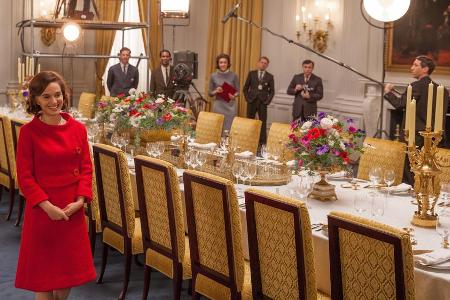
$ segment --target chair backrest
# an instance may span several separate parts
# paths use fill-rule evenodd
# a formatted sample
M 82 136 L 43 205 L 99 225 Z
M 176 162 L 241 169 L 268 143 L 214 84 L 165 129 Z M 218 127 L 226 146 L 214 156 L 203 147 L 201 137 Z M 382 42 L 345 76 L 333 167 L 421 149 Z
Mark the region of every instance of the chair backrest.
M 317 296 L 311 228 L 308 211 L 305 204 L 300 201 L 295 201 L 289 198 L 265 191 L 254 189 L 249 189 L 245 193 L 248 236 L 253 296 L 258 299 L 316 299 Z
M 14 154 L 13 149 L 11 130 L 11 125 L 10 121 L 8 117 L 0 114 L 0 172 L 12 178 L 12 174 L 15 173 L 15 169 L 13 173 L 11 163 L 10 156 Z M 15 167 L 15 162 L 14 165 Z
M 144 253 L 148 248 L 177 262 L 182 262 L 185 250 L 183 209 L 181 199 L 177 174 L 173 165 L 167 162 L 160 160 L 140 155 L 135 157 L 136 182 L 143 238 Z
M 224 120 L 224 116 L 221 114 L 213 113 L 211 112 L 201 111 L 198 116 L 196 128 L 196 143 L 209 143 L 213 142 L 219 145 L 221 140 L 222 130 Z
M 13 141 L 14 149 L 14 153 L 18 152 L 17 151 L 17 145 L 19 137 L 21 127 L 29 121 L 26 121 L 21 119 L 13 118 L 9 121 L 11 121 L 11 129 Z
M 96 94 L 92 93 L 82 92 L 79 99 L 78 106 L 78 112 L 79 112 L 84 116 L 82 117 L 93 118 L 94 116 L 94 109 L 96 98 Z
M 289 141 L 289 135 L 292 131 L 291 130 L 291 125 L 284 123 L 277 123 L 275 122 L 271 124 L 269 131 L 266 145 L 269 152 L 273 149 L 276 149 L 279 154 L 282 146 L 286 151 L 287 150 L 285 146 Z M 289 160 L 294 158 L 294 155 L 292 151 L 287 151 L 286 154 L 288 156 L 285 158 Z M 280 141 L 283 143 L 280 145 Z
M 441 182 L 450 183 L 450 149 L 439 148 L 437 154 L 437 158 L 438 162 L 442 165 L 440 168 L 442 172 L 440 176 L 440 180 Z
M 101 144 L 95 144 L 93 147 L 93 152 L 97 185 L 97 192 L 99 204 L 102 229 L 108 228 L 113 231 L 125 237 L 132 238 L 134 233 L 135 221 L 135 213 L 134 202 L 132 197 L 130 177 L 126 158 L 124 152 L 112 146 Z
M 331 299 L 414 299 L 414 268 L 410 237 L 406 232 L 380 223 L 340 212 L 331 212 L 328 216 L 329 248 L 331 280 Z
M 94 175 L 92 181 L 92 201 L 91 201 L 89 206 L 91 211 L 91 215 L 89 217 L 93 219 L 95 222 L 96 228 L 96 232 L 101 232 L 101 221 L 99 204 L 97 188 L 97 182 L 95 174 L 95 163 L 93 163 L 92 162 Z
M 401 183 L 404 169 L 406 150 L 406 144 L 401 142 L 396 141 L 384 140 L 376 138 L 367 137 L 364 141 L 365 144 L 369 144 L 371 146 L 365 147 L 364 152 L 361 156 L 359 164 L 357 177 L 364 180 L 369 180 L 369 173 L 372 167 L 380 167 L 383 172 L 387 169 L 393 169 L 395 173 L 395 178 L 394 185 Z
M 197 171 L 184 171 L 185 198 L 193 281 L 193 289 L 198 292 L 210 298 L 236 299 L 242 290 L 244 275 L 244 260 L 241 241 L 241 228 L 240 215 L 236 193 L 233 183 L 227 179 Z
M 250 118 L 235 117 L 232 123 L 230 133 L 232 140 L 233 146 L 240 147 L 241 151 L 250 151 L 256 155 L 257 151 L 259 140 L 262 123 L 260 120 L 248 119 Z

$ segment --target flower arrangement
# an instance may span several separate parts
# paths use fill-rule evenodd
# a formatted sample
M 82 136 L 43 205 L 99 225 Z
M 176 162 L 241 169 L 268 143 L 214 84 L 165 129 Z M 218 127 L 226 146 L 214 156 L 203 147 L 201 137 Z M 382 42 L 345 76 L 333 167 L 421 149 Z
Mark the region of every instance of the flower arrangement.
M 188 110 L 179 103 L 160 94 L 156 99 L 143 92 L 137 92 L 133 89 L 130 89 L 130 96 L 125 97 L 125 95 L 121 94 L 109 101 L 100 101 L 97 105 L 97 121 L 100 123 L 107 123 L 114 124 L 115 130 L 123 130 L 136 129 L 136 134 L 135 143 L 139 145 L 140 139 L 140 134 L 141 130 L 151 130 L 160 129 L 169 131 L 179 127 L 189 119 Z
M 294 121 L 291 125 L 292 132 L 289 136 L 290 141 L 288 147 L 293 150 L 298 162 L 298 167 L 304 167 L 309 170 L 326 169 L 344 169 L 350 162 L 350 155 L 357 153 L 361 154 L 363 152 L 362 141 L 365 135 L 364 131 L 358 129 L 353 126 L 353 119 L 346 119 L 347 126 L 336 118 L 321 112 L 316 116 L 311 118 L 305 122 L 298 121 Z

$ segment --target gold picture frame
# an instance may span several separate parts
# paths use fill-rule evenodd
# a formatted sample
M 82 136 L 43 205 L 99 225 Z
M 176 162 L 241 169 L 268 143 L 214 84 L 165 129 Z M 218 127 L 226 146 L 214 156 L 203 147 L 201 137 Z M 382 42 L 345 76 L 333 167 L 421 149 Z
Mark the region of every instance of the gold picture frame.
M 400 19 L 386 25 L 392 29 L 387 30 L 386 56 L 385 58 L 386 70 L 396 72 L 408 72 L 416 56 L 421 55 L 426 55 L 434 59 L 437 67 L 434 73 L 446 74 L 450 74 L 450 5 L 448 0 L 412 0 L 411 5 L 407 13 Z

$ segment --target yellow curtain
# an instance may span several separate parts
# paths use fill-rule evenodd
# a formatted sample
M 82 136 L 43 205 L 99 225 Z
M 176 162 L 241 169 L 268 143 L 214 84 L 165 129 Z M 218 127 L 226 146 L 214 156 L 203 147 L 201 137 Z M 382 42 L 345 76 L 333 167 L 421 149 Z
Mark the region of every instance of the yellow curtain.
M 120 14 L 120 10 L 122 1 L 112 0 L 97 0 L 96 2 L 100 17 L 101 21 L 117 21 Z M 110 55 L 112 45 L 114 41 L 116 31 L 108 30 L 96 30 L 96 53 L 102 55 Z M 102 85 L 102 75 L 104 74 L 108 59 L 96 59 L 96 93 L 98 97 L 104 94 L 104 88 Z
M 159 10 L 159 0 L 138 0 L 140 18 L 143 22 L 147 22 L 147 12 L 149 2 L 150 4 L 150 44 L 151 42 L 150 52 L 147 48 L 147 30 L 143 28 L 143 36 L 144 44 L 146 48 L 146 53 L 150 58 L 150 65 L 152 69 L 159 64 L 159 52 L 162 48 L 162 27 Z
M 261 53 L 261 30 L 248 24 L 233 18 L 224 24 L 221 21 L 223 17 L 237 2 L 242 2 L 237 12 L 239 16 L 251 20 L 257 24 L 261 24 L 262 20 L 263 6 L 263 0 L 243 0 L 239 1 L 233 0 L 216 0 L 210 1 L 209 18 L 209 24 L 206 73 L 205 78 L 207 92 L 210 76 L 215 70 L 215 57 L 221 53 L 226 53 L 230 55 L 231 61 L 231 70 L 238 75 L 240 83 L 241 91 L 248 73 L 255 65 Z M 238 116 L 246 116 L 246 102 L 241 92 L 238 104 Z M 207 109 L 211 109 L 210 104 Z

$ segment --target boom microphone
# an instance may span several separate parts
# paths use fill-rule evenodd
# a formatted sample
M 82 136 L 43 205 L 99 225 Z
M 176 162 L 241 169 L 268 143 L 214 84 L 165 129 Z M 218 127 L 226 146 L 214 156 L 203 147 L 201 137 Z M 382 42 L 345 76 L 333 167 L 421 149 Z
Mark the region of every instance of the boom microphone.
M 239 8 L 240 4 L 241 3 L 238 3 L 223 17 L 222 22 L 222 23 L 226 23 L 228 20 L 229 19 L 235 15 L 237 9 Z

